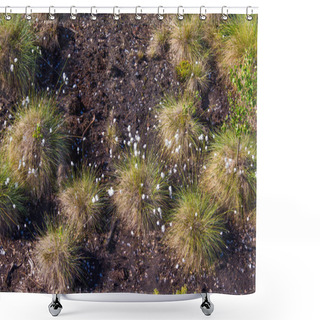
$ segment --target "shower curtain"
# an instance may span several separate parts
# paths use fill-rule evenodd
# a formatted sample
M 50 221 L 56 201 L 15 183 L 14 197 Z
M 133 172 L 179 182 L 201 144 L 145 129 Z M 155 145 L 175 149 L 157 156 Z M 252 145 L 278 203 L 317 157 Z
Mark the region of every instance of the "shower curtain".
M 60 14 L 51 20 L 45 14 L 34 14 L 29 21 L 23 15 L 13 14 L 10 20 L 1 17 L 0 28 L 0 291 L 50 293 L 116 292 L 158 294 L 179 294 L 208 292 L 232 294 L 247 294 L 255 292 L 256 165 L 257 101 L 257 16 L 249 21 L 245 15 L 229 15 L 225 21 L 217 14 L 208 14 L 205 19 L 199 19 L 199 15 L 185 15 L 181 21 L 174 15 L 168 15 L 160 22 L 155 15 L 142 15 L 139 21 L 132 15 L 121 15 L 118 21 L 108 14 L 98 16 L 95 20 L 84 14 L 70 20 L 70 15 Z

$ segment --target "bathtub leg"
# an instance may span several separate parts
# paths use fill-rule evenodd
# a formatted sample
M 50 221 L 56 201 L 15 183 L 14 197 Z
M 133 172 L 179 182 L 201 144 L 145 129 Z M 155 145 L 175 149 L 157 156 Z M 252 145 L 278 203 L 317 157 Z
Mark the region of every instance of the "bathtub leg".
M 55 317 L 59 315 L 63 307 L 62 306 L 59 300 L 60 299 L 60 295 L 56 294 L 53 294 L 52 297 L 52 301 L 48 306 L 50 314 Z
M 202 299 L 202 303 L 200 307 L 202 311 L 206 316 L 210 316 L 212 313 L 214 309 L 214 305 L 213 304 L 210 300 L 210 298 L 209 294 L 205 293 L 201 293 Z

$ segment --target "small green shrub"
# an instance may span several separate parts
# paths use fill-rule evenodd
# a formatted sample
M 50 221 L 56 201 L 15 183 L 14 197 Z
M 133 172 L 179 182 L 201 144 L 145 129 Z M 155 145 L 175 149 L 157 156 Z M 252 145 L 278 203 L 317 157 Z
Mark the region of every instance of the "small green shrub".
M 177 77 L 180 82 L 186 82 L 190 77 L 192 73 L 192 68 L 191 63 L 187 60 L 182 60 L 176 67 Z
M 3 18 L 0 21 L 0 81 L 3 88 L 9 87 L 15 92 L 21 94 L 25 94 L 27 93 L 34 78 L 36 67 L 36 62 L 39 52 L 35 43 L 36 37 L 32 25 L 22 16 L 24 15 L 12 15 L 12 19 L 8 21 Z
M 212 202 L 211 197 L 206 194 L 201 194 L 197 186 L 193 188 L 189 188 L 180 192 L 170 220 L 173 224 L 168 230 L 164 238 L 165 243 L 168 248 L 172 250 L 174 256 L 185 271 L 190 271 L 195 273 L 199 273 L 204 269 L 212 268 L 220 255 L 225 245 L 220 232 L 224 231 L 224 220 L 221 214 L 218 214 L 216 205 Z
M 85 228 L 90 231 L 95 230 L 99 230 L 102 226 L 102 211 L 104 207 L 104 191 L 99 181 L 96 181 L 96 173 L 90 168 L 82 167 L 79 172 L 72 175 L 66 183 L 63 189 L 58 195 L 58 199 L 60 203 L 62 213 L 67 219 L 67 223 L 71 226 L 75 227 L 79 235 Z
M 239 136 L 234 130 L 229 129 L 224 132 L 222 132 L 216 136 L 209 157 L 207 168 L 203 174 L 203 187 L 214 195 L 217 202 L 227 210 L 232 211 L 232 214 L 238 221 L 243 222 L 246 214 L 255 207 L 256 191 L 256 145 L 255 136 L 252 134 L 241 133 Z
M 27 186 L 33 195 L 39 199 L 43 195 L 49 192 L 55 180 L 58 165 L 64 162 L 66 157 L 68 144 L 68 138 L 65 132 L 63 119 L 57 111 L 54 101 L 44 98 L 35 97 L 31 99 L 27 105 L 18 107 L 14 115 L 15 119 L 13 124 L 11 130 L 6 132 L 5 143 L 7 158 L 15 174 L 19 181 Z
M 195 158 L 198 153 L 198 148 L 200 144 L 199 137 L 203 134 L 204 128 L 195 117 L 196 105 L 195 99 L 185 95 L 185 96 L 178 98 L 171 96 L 167 96 L 162 102 L 158 110 L 159 115 L 158 116 L 159 121 L 158 130 L 159 128 L 158 134 L 160 142 L 167 157 L 180 161 L 181 160 L 191 159 Z
M 135 151 L 135 153 L 130 151 L 118 165 L 115 174 L 116 176 L 114 192 L 113 188 L 108 190 L 109 195 L 111 196 L 115 205 L 117 214 L 124 223 L 124 225 L 128 230 L 132 230 L 146 234 L 149 230 L 156 229 L 157 221 L 162 219 L 162 214 L 165 210 L 167 206 L 165 182 L 161 175 L 162 166 L 159 164 L 159 160 L 151 151 L 144 156 Z
M 62 225 L 55 225 L 51 223 L 47 223 L 47 230 L 38 239 L 34 251 L 36 266 L 39 271 L 40 277 L 47 287 L 49 292 L 54 293 L 64 293 L 70 291 L 72 288 L 76 279 L 80 279 L 82 272 L 81 273 L 80 249 L 76 242 L 76 238 L 69 227 Z
M 26 198 L 24 194 L 24 191 L 20 184 L 16 181 L 14 176 L 7 162 L 4 158 L 3 152 L 4 151 L 0 150 L 0 236 L 8 233 L 19 223 L 20 219 L 26 212 L 25 204 Z

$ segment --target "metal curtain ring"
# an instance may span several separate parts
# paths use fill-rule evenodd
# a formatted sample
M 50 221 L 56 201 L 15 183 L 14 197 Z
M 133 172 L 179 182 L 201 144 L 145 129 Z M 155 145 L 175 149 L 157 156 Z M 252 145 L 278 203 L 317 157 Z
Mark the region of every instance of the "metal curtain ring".
M 223 6 L 221 10 L 221 19 L 225 21 L 228 19 L 228 10 L 227 6 Z
M 9 13 L 8 15 L 8 10 L 10 7 L 11 6 L 6 6 L 5 9 L 5 18 L 7 21 L 11 20 L 12 17 Z M 10 12 L 11 14 L 11 10 L 10 8 Z
M 94 21 L 97 19 L 96 13 L 97 15 L 97 10 L 95 6 L 93 6 L 92 8 L 91 6 L 90 19 Z M 95 8 L 95 14 L 93 11 Z
M 72 20 L 76 20 L 77 10 L 75 6 L 71 6 L 70 9 L 70 19 Z
M 55 18 L 55 11 L 54 6 L 50 6 L 49 9 L 49 16 L 48 14 L 49 20 L 54 20 Z
M 164 14 L 163 16 L 164 12 L 163 6 L 159 6 L 158 8 L 158 12 L 157 16 L 158 20 L 162 21 L 164 18 Z M 160 13 L 160 9 L 162 9 L 162 13 Z
M 137 6 L 135 9 L 135 19 L 137 20 L 141 20 L 142 16 L 140 14 L 142 13 L 142 9 L 141 6 Z M 139 8 L 139 12 L 138 14 L 138 10 Z
M 200 9 L 200 20 L 205 20 L 206 18 L 206 16 L 207 10 L 205 6 L 201 6 Z
M 32 18 L 31 13 L 32 15 L 32 10 L 30 6 L 27 6 L 25 10 L 25 17 L 27 20 L 31 20 Z
M 180 19 L 180 21 L 184 19 L 184 10 L 183 6 L 178 6 L 177 11 L 177 17 L 179 21 Z
M 120 11 L 118 6 L 115 6 L 113 9 L 113 19 L 115 20 L 119 20 L 120 18 Z M 116 11 L 117 9 L 117 13 Z
M 248 21 L 251 21 L 253 18 L 252 13 L 253 15 L 253 10 L 251 6 L 248 6 L 246 9 L 246 17 Z M 251 9 L 251 13 L 249 13 L 249 9 Z

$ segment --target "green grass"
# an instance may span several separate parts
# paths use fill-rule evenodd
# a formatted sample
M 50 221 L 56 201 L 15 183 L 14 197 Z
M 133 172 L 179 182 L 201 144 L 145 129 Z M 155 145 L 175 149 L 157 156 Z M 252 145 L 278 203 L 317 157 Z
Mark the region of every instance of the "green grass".
M 219 27 L 216 33 L 216 37 L 213 37 L 212 41 L 215 48 L 219 70 L 223 77 L 229 79 L 229 73 L 232 68 L 239 65 L 243 62 L 243 59 L 247 53 L 256 61 L 257 57 L 257 17 L 254 17 L 252 21 L 247 21 L 246 16 L 244 15 L 231 15 L 227 21 L 219 24 Z
M 26 213 L 25 203 L 26 199 L 23 188 L 16 180 L 10 168 L 8 163 L 5 159 L 3 154 L 3 150 L 0 150 L 0 236 L 8 234 L 14 228 L 18 225 L 19 221 L 21 221 L 21 217 Z
M 57 169 L 58 165 L 64 162 L 67 154 L 68 142 L 68 137 L 65 132 L 63 117 L 58 113 L 54 101 L 43 97 L 33 97 L 27 105 L 18 107 L 14 115 L 15 119 L 11 129 L 6 132 L 6 150 L 7 158 L 14 171 L 15 174 L 21 183 L 25 184 L 34 196 L 39 199 L 44 195 L 48 194 L 55 183 Z
M 229 129 L 216 135 L 209 157 L 206 169 L 203 174 L 203 188 L 215 196 L 217 202 L 227 210 L 231 211 L 233 216 L 239 221 L 243 222 L 246 215 L 249 212 L 255 207 L 256 195 L 256 140 L 254 134 L 246 134 L 242 133 L 239 137 L 234 130 Z
M 220 233 L 224 231 L 224 220 L 222 215 L 217 213 L 217 206 L 212 202 L 211 197 L 207 194 L 201 194 L 198 187 L 194 186 L 193 188 L 189 188 L 180 191 L 174 208 L 170 220 L 172 227 L 168 228 L 164 240 L 167 247 L 172 250 L 172 255 L 186 272 L 192 272 L 197 274 L 201 273 L 203 269 L 208 269 L 213 268 L 224 247 L 224 242 Z
M 200 144 L 199 138 L 203 132 L 204 128 L 195 116 L 196 107 L 196 103 L 195 99 L 186 95 L 178 98 L 171 96 L 167 96 L 162 102 L 158 109 L 158 118 L 159 122 L 158 129 L 158 137 L 166 156 L 177 161 L 184 161 L 195 158 L 198 153 L 197 150 Z
M 46 232 L 39 237 L 34 250 L 34 255 L 37 268 L 41 279 L 47 287 L 46 293 L 63 293 L 71 291 L 76 279 L 81 279 L 81 258 L 79 252 L 80 248 L 77 244 L 76 239 L 70 228 L 64 225 L 55 225 L 48 222 Z
M 61 212 L 67 219 L 68 225 L 75 227 L 79 235 L 84 231 L 101 230 L 103 223 L 103 212 L 105 196 L 104 188 L 101 185 L 99 181 L 96 181 L 96 172 L 90 168 L 82 167 L 79 172 L 72 175 L 67 181 L 62 191 L 58 194 L 58 198 L 61 208 Z
M 247 51 L 240 66 L 235 66 L 230 72 L 230 79 L 234 89 L 228 92 L 229 112 L 226 120 L 224 124 L 224 128 L 229 126 L 235 130 L 237 134 L 255 132 L 257 124 L 257 75 L 256 64 L 252 56 L 251 57 Z
M 2 88 L 10 88 L 15 92 L 21 94 L 26 94 L 29 90 L 34 78 L 36 67 L 36 62 L 39 51 L 36 46 L 36 37 L 31 23 L 26 20 L 23 15 L 12 15 L 12 19 L 8 21 L 3 18 L 0 21 L 0 80 Z
M 146 235 L 148 231 L 155 229 L 157 225 L 157 221 L 161 221 L 162 215 L 166 210 L 167 204 L 167 194 L 165 180 L 161 177 L 162 167 L 159 163 L 159 159 L 149 151 L 143 159 L 142 154 L 136 154 L 132 151 L 127 153 L 124 159 L 117 166 L 115 174 L 114 195 L 110 194 L 114 203 L 118 217 L 122 220 L 126 229 Z M 161 211 L 159 213 L 159 207 Z

